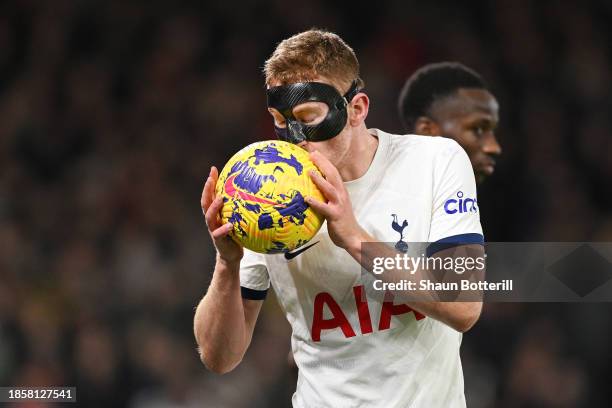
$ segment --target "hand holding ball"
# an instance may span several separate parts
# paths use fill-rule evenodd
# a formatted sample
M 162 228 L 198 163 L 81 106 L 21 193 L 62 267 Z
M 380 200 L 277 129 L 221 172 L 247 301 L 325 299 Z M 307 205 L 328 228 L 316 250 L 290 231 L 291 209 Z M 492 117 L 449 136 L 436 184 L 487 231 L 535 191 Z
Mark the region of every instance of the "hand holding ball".
M 233 230 L 230 236 L 241 245 L 253 251 L 264 253 L 278 253 L 290 251 L 307 243 L 319 230 L 325 218 L 317 214 L 303 199 L 309 196 L 321 201 L 326 201 L 323 195 L 312 181 L 309 175 L 310 170 L 319 171 L 309 157 L 308 152 L 296 145 L 281 141 L 266 141 L 251 144 L 234 155 L 223 168 L 216 185 L 216 193 L 223 198 L 221 217 L 223 223 L 229 222 L 233 224 Z

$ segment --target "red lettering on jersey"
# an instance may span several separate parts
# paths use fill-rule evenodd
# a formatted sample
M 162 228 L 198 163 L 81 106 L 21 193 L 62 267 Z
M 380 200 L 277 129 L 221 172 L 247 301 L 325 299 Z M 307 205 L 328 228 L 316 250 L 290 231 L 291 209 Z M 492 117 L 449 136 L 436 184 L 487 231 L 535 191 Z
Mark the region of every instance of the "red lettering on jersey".
M 364 289 L 363 285 L 353 287 L 353 290 L 358 314 L 361 331 L 362 334 L 367 334 L 373 332 L 372 326 L 369 307 L 366 297 L 363 290 Z
M 323 292 L 316 295 L 314 302 L 314 312 L 311 332 L 312 340 L 316 342 L 320 341 L 321 331 L 340 327 L 346 338 L 355 336 L 355 333 L 342 310 L 330 294 L 325 292 Z M 331 319 L 323 319 L 323 307 L 325 303 L 334 317 Z
M 385 299 L 381 311 L 378 330 L 385 330 L 390 328 L 391 316 L 398 315 L 410 312 L 414 312 L 415 317 L 417 321 L 423 319 L 425 316 L 409 307 L 407 304 L 403 304 L 393 305 L 393 295 L 389 293 L 385 293 Z

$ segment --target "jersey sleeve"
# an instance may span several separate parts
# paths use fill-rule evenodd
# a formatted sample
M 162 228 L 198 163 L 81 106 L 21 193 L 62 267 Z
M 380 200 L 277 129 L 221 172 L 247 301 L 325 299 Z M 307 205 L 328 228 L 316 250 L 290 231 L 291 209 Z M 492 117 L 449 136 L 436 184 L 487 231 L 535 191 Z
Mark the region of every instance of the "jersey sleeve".
M 434 253 L 442 249 L 465 244 L 485 244 L 480 220 L 475 179 L 471 163 L 465 151 L 454 141 L 445 138 L 445 146 L 437 154 L 434 160 L 433 177 L 433 199 L 432 214 L 429 237 L 430 245 L 427 252 Z
M 270 281 L 264 255 L 245 249 L 244 250 L 244 256 L 240 264 L 240 281 L 242 298 L 254 300 L 264 300 L 270 285 Z

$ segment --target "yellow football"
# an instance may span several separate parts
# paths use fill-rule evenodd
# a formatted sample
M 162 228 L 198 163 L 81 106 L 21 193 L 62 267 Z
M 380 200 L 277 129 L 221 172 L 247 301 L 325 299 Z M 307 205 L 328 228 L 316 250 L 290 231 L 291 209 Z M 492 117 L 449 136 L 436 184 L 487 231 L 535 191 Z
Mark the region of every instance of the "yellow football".
M 263 141 L 247 146 L 234 155 L 227 163 L 220 174 L 216 187 L 216 193 L 223 196 L 222 221 L 233 223 L 233 230 L 230 234 L 233 239 L 246 248 L 261 253 L 278 253 L 290 251 L 305 244 L 317 233 L 325 219 L 318 214 L 303 200 L 308 196 L 324 202 L 324 197 L 308 175 L 311 170 L 320 172 L 309 157 L 308 152 L 296 145 L 281 141 Z

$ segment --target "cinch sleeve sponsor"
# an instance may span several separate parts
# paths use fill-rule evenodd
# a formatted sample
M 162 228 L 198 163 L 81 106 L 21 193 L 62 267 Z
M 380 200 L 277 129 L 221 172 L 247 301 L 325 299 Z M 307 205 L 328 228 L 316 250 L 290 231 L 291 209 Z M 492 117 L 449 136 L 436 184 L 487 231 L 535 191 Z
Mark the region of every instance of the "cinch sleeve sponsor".
M 244 256 L 240 264 L 240 276 L 241 294 L 244 299 L 261 300 L 265 298 L 270 285 L 270 280 L 263 254 L 256 253 L 247 249 L 244 249 Z
M 433 204 L 429 238 L 429 242 L 433 243 L 453 237 L 469 237 L 469 243 L 484 243 L 477 198 L 475 179 L 472 167 L 468 157 L 464 150 L 454 141 L 446 139 L 447 143 L 435 157 L 434 169 Z M 463 243 L 464 239 L 454 240 L 458 246 Z

